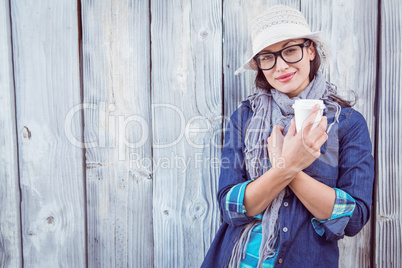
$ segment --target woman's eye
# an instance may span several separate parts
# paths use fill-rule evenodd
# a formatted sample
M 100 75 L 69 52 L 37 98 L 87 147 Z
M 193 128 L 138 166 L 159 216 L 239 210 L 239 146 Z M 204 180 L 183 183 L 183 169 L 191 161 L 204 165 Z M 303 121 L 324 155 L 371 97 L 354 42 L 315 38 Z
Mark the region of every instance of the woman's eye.
M 286 55 L 290 55 L 295 53 L 299 50 L 298 49 L 294 47 L 295 48 L 290 48 L 283 51 L 284 54 Z
M 272 61 L 274 58 L 274 56 L 272 55 L 262 55 L 260 58 L 261 61 Z

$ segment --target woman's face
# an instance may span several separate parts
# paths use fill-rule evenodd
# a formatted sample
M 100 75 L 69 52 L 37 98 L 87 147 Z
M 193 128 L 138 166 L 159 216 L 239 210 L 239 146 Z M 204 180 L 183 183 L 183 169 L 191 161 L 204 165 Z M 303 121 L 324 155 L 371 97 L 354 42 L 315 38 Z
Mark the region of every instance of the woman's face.
M 310 82 L 309 78 L 310 68 L 310 62 L 315 58 L 316 52 L 312 44 L 308 47 L 303 47 L 303 57 L 298 63 L 287 63 L 278 55 L 275 66 L 269 70 L 262 70 L 268 82 L 272 87 L 285 94 L 290 98 L 297 96 L 307 87 Z M 291 40 L 286 40 L 269 46 L 261 51 L 260 53 L 265 52 L 276 52 L 292 45 L 302 44 L 306 41 L 303 39 L 293 39 Z

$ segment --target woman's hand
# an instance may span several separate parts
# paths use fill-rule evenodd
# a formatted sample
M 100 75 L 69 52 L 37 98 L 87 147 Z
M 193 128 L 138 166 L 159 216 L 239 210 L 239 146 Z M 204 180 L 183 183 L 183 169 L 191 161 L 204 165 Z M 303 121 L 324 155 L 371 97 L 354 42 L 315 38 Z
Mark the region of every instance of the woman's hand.
M 280 169 L 283 168 L 283 164 L 282 151 L 284 140 L 283 132 L 285 128 L 279 125 L 275 125 L 272 130 L 270 137 L 269 136 L 267 146 L 268 148 L 269 158 L 272 167 Z
M 291 170 L 295 175 L 307 167 L 320 156 L 320 148 L 328 138 L 326 133 L 327 123 L 327 119 L 324 115 L 316 128 L 312 129 L 316 116 L 319 111 L 319 107 L 317 104 L 311 111 L 309 116 L 304 123 L 302 129 L 299 133 L 296 133 L 296 128 L 294 119 L 292 119 L 288 132 L 285 137 L 283 134 L 283 127 L 275 126 L 268 140 L 268 149 L 271 162 L 273 168 Z

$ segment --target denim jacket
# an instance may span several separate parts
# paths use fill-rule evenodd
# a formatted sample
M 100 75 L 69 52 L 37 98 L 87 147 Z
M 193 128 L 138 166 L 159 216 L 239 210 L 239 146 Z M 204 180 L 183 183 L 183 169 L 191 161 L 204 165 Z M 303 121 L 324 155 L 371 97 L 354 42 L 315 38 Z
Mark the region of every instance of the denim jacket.
M 342 107 L 338 123 L 334 124 L 328 134 L 328 139 L 321 148 L 321 156 L 312 163 L 304 172 L 315 179 L 333 188 L 339 188 L 353 197 L 356 202 L 356 207 L 351 217 L 344 217 L 326 221 L 323 225 L 325 231 L 323 236 L 317 235 L 311 223 L 313 216 L 303 205 L 288 186 L 283 202 L 287 206 L 281 206 L 280 213 L 280 235 L 279 250 L 275 267 L 338 267 L 339 250 L 336 242 L 345 236 L 355 236 L 367 222 L 370 216 L 374 176 L 374 160 L 371 154 L 372 147 L 366 122 L 362 115 L 354 109 Z M 235 242 L 239 237 L 244 225 L 250 222 L 253 218 L 240 213 L 236 214 L 225 209 L 226 194 L 235 185 L 250 180 L 250 176 L 246 170 L 244 162 L 244 139 L 247 126 L 252 116 L 252 112 L 249 102 L 245 101 L 233 114 L 225 132 L 225 142 L 222 153 L 221 172 L 219 181 L 218 200 L 221 216 L 223 221 L 213 241 L 201 267 L 227 267 Z M 329 126 L 334 120 L 334 112 L 326 111 Z

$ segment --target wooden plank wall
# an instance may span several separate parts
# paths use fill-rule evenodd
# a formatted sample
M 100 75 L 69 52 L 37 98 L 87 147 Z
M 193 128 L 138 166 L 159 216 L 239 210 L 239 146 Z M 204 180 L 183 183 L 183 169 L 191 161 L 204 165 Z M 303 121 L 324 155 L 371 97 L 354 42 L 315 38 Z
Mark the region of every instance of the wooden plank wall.
M 86 147 L 85 160 L 86 173 L 88 261 L 89 267 L 152 267 L 153 263 L 152 184 L 152 165 L 146 166 L 152 158 L 151 148 L 150 89 L 150 49 L 149 26 L 149 9 L 147 1 L 86 1 L 82 2 L 82 33 L 83 103 L 89 107 L 84 110 L 84 138 L 86 143 L 91 145 Z
M 69 0 L 32 2 L 33 1 L 11 1 L 11 13 L 16 106 L 16 118 L 21 196 L 21 225 L 23 262 L 26 267 L 57 267 L 62 264 L 71 267 L 83 267 L 86 261 L 84 188 L 83 150 L 73 145 L 66 137 L 66 117 L 73 106 L 81 103 L 80 90 L 78 36 L 77 6 L 73 4 Z M 82 132 L 82 118 L 78 113 L 67 129 L 72 137 L 79 137 Z
M 12 53 L 11 27 L 9 10 L 9 1 L 0 0 L 0 93 L 0 153 L 0 245 L 0 267 L 19 267 L 22 265 L 21 234 L 20 203 L 19 178 L 18 175 L 18 155 L 16 122 L 15 109 L 14 82 L 13 76 Z
M 402 122 L 402 110 L 400 106 L 402 102 L 402 95 L 401 93 L 402 83 L 401 79 L 402 75 L 402 42 L 400 29 L 402 28 L 402 6 L 400 0 L 381 0 L 381 30 L 379 83 L 378 110 L 378 121 L 377 126 L 378 130 L 377 165 L 377 172 L 375 200 L 375 237 L 374 242 L 375 258 L 374 263 L 375 267 L 401 267 L 402 263 L 402 200 L 401 196 L 402 188 L 401 178 L 402 156 L 401 130 Z
M 359 98 L 355 107 L 367 119 L 377 161 L 377 172 L 374 211 L 371 221 L 358 236 L 340 241 L 340 267 L 397 267 L 401 265 L 402 236 L 400 184 L 401 147 L 398 141 L 401 123 L 401 42 L 400 35 L 402 7 L 398 0 L 344 0 L 334 1 L 312 0 L 208 0 L 140 1 L 108 0 L 54 1 L 0 0 L 0 129 L 0 171 L 0 267 L 44 266 L 95 267 L 199 267 L 219 226 L 220 218 L 216 199 L 223 128 L 240 101 L 252 93 L 255 73 L 249 71 L 234 77 L 234 71 L 250 56 L 249 23 L 260 11 L 273 4 L 286 4 L 301 10 L 306 16 L 313 30 L 322 30 L 327 43 L 331 44 L 332 58 L 323 74 L 339 87 L 341 95 L 351 98 L 353 90 Z
M 154 267 L 196 267 L 200 265 L 217 229 L 219 220 L 218 209 L 215 200 L 218 175 L 218 169 L 210 164 L 220 158 L 221 133 L 217 130 L 221 129 L 222 95 L 222 9 L 220 0 L 196 1 L 173 1 L 151 0 L 151 20 L 152 86 L 153 157 L 156 164 L 166 162 L 165 166 L 154 166 L 154 186 L 153 190 L 154 214 Z

